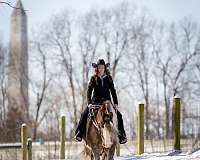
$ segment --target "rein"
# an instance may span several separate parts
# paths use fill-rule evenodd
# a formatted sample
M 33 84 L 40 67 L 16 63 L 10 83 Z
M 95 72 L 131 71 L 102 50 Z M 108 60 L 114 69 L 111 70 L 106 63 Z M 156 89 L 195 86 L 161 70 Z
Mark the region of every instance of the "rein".
M 95 109 L 99 109 L 102 105 L 90 105 L 88 106 L 89 110 L 89 114 L 91 118 L 93 124 L 98 131 L 99 132 L 101 132 L 99 125 L 95 118 L 95 114 L 94 111 Z

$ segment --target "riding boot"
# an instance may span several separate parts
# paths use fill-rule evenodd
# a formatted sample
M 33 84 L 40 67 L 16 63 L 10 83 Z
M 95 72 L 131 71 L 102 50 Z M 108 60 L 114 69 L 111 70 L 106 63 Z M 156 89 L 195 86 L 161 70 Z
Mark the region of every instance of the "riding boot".
M 123 118 L 122 120 L 122 115 L 117 109 L 117 113 L 118 125 L 118 130 L 119 134 L 118 132 L 119 142 L 121 144 L 123 144 L 127 142 L 126 134 L 124 129 Z
M 82 114 L 81 113 L 81 117 L 78 124 L 77 128 L 75 132 L 75 140 L 80 141 L 82 141 L 83 135 L 85 134 L 86 130 L 87 116 L 88 118 L 89 109 L 87 106 L 86 108 Z

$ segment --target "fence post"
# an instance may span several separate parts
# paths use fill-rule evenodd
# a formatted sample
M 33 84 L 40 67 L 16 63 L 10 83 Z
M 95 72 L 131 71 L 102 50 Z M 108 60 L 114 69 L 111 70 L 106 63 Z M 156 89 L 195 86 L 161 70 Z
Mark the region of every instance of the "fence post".
M 28 138 L 27 143 L 27 147 L 28 151 L 27 160 L 32 160 L 32 139 L 30 138 Z
M 137 140 L 138 150 L 138 154 L 143 154 L 144 152 L 144 104 L 140 103 L 139 105 L 138 103 L 138 125 Z
M 61 116 L 60 123 L 60 159 L 65 159 L 65 116 L 63 116 L 65 115 Z
M 22 160 L 27 160 L 27 126 L 24 122 L 24 124 L 22 124 L 21 129 L 21 136 L 22 150 Z
M 120 156 L 120 146 L 119 142 L 117 142 L 116 149 L 116 155 L 119 156 Z
M 180 145 L 180 120 L 181 104 L 181 98 L 177 97 L 174 97 L 174 106 L 173 104 L 174 110 L 173 108 L 174 114 L 174 119 L 173 117 L 174 123 L 173 121 L 174 125 L 174 131 L 173 129 L 174 135 L 174 149 L 177 150 L 181 150 Z

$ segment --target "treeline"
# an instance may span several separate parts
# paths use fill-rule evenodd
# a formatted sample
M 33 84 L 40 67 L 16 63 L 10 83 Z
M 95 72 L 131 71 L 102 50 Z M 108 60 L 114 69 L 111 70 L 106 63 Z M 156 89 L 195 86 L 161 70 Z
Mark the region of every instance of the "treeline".
M 143 101 L 145 104 L 145 120 L 146 138 L 156 137 L 161 138 L 171 136 L 172 100 L 173 96 L 180 96 L 183 101 L 183 115 L 187 115 L 189 105 L 198 105 L 200 97 L 200 36 L 199 24 L 190 17 L 185 17 L 179 21 L 168 24 L 157 19 L 138 7 L 132 3 L 124 2 L 114 7 L 107 9 L 93 9 L 83 15 L 78 15 L 69 9 L 64 10 L 54 16 L 44 24 L 37 28 L 29 35 L 30 39 L 29 46 L 29 87 L 30 93 L 29 122 L 32 127 L 34 140 L 40 137 L 38 135 L 50 135 L 50 139 L 56 139 L 59 132 L 58 123 L 60 114 L 64 113 L 68 117 L 67 124 L 67 129 L 68 133 L 67 138 L 72 139 L 73 135 L 74 126 L 76 126 L 82 109 L 86 106 L 86 93 L 88 81 L 93 73 L 91 64 L 99 58 L 103 58 L 110 63 L 110 70 L 115 82 L 119 99 L 119 106 L 124 116 L 126 127 L 132 137 L 136 134 L 137 119 L 136 108 L 136 101 Z M 6 107 L 6 72 L 2 72 L 0 78 L 1 82 L 0 109 L 1 127 L 5 125 L 7 112 Z M 1 51 L 1 55 L 6 52 Z M 6 71 L 6 64 L 4 69 Z

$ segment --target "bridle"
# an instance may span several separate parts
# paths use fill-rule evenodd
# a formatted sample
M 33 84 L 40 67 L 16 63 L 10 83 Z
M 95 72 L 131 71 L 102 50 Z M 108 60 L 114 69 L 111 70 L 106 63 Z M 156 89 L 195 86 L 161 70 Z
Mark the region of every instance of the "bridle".
M 103 116 L 103 121 L 100 123 L 98 123 L 95 117 L 95 110 L 98 110 L 105 105 L 109 104 L 107 103 L 103 103 L 105 104 L 97 104 L 93 105 L 91 104 L 88 106 L 89 110 L 89 117 L 91 118 L 92 122 L 92 123 L 99 132 L 100 130 L 101 129 L 99 128 L 104 127 L 105 123 L 111 121 L 112 123 L 112 116 L 111 119 L 109 114 L 113 113 L 112 112 L 107 110 L 109 109 L 106 107 L 106 109 L 107 115 L 106 113 L 107 118 L 105 117 L 106 118 L 104 122 L 104 118 Z M 111 103 L 110 104 L 113 106 Z

